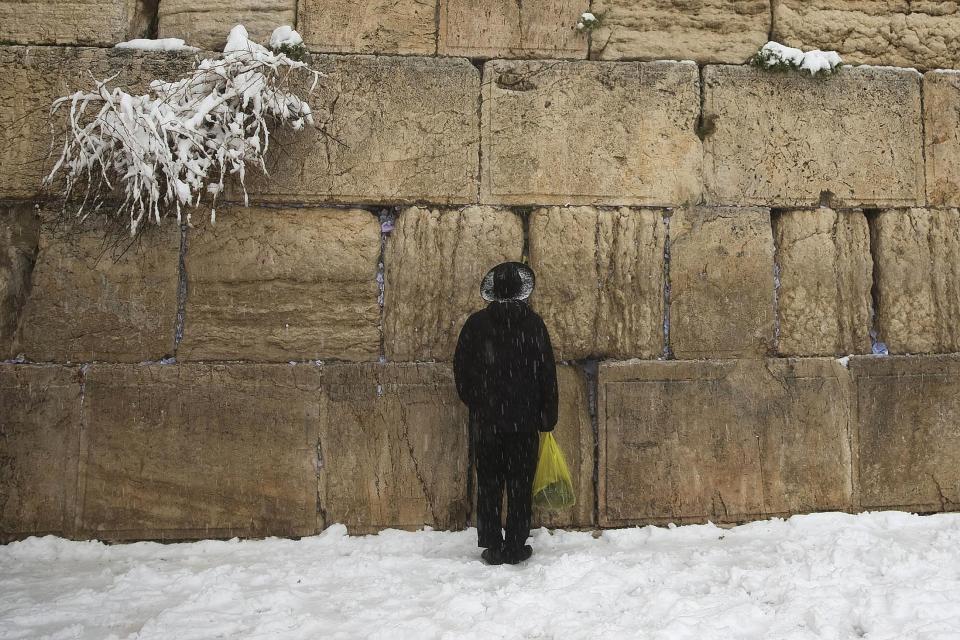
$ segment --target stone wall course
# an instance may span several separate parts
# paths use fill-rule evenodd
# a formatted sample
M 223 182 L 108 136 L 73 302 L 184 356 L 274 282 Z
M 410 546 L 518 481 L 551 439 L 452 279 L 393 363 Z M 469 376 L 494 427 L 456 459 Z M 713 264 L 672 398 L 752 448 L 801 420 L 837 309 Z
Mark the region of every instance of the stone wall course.
M 839 356 L 855 353 L 871 353 L 870 337 L 872 305 L 871 293 L 873 268 L 867 219 L 861 211 L 837 211 L 822 207 L 814 210 L 791 210 L 781 212 L 773 218 L 774 235 L 779 279 L 777 306 L 778 314 L 778 353 L 782 355 L 803 356 Z
M 380 352 L 380 342 L 377 270 L 381 247 L 380 224 L 373 213 L 356 209 L 247 209 L 236 207 L 218 213 L 216 224 L 199 223 L 190 231 L 186 256 L 187 291 L 183 339 L 176 354 L 180 360 L 230 360 L 277 361 L 330 359 L 343 360 L 376 360 Z
M 523 225 L 519 217 L 509 210 L 483 206 L 473 206 L 458 210 L 445 210 L 414 207 L 402 211 L 386 244 L 385 257 L 384 346 L 388 361 L 452 360 L 460 330 L 470 314 L 487 306 L 480 294 L 480 282 L 487 271 L 503 261 L 521 261 L 524 244 Z
M 532 307 L 541 314 L 549 330 L 556 357 L 562 360 L 573 360 L 599 356 L 617 358 L 658 357 L 663 349 L 664 245 L 666 241 L 666 226 L 661 209 L 604 209 L 582 206 L 535 209 L 530 218 L 530 264 L 537 275 L 537 287 L 531 299 Z
M 492 204 L 545 205 L 633 205 L 668 206 L 700 201 L 702 146 L 694 131 L 699 113 L 699 76 L 695 64 L 667 62 L 635 63 L 495 60 L 484 64 L 482 119 L 482 159 L 481 202 Z
M 337 0 L 299 0 L 297 29 L 302 35 L 308 48 L 314 51 L 338 53 L 391 54 L 433 55 L 437 49 L 436 0 L 356 0 L 349 2 L 341 2 Z
M 693 60 L 702 63 L 744 63 L 768 40 L 770 22 L 770 0 L 744 0 L 733 2 L 722 0 L 709 0 L 693 3 L 682 0 L 657 0 L 653 2 L 636 2 L 632 0 L 594 0 L 590 9 L 601 18 L 601 25 L 591 36 L 591 57 L 596 59 Z
M 111 46 L 116 43 L 134 38 L 149 37 L 150 24 L 154 16 L 156 3 L 149 0 L 1 0 L 0 5 L 0 42 L 36 45 L 58 45 Z
M 13 356 L 13 342 L 19 316 L 30 289 L 32 272 L 38 250 L 40 219 L 29 205 L 0 205 L 0 361 Z
M 234 25 L 240 24 L 244 25 L 253 41 L 266 44 L 275 28 L 282 25 L 294 25 L 296 17 L 296 0 L 209 0 L 199 3 L 194 0 L 161 0 L 158 6 L 158 38 L 174 37 L 184 39 L 188 45 L 215 51 L 223 51 L 229 32 Z
M 704 186 L 707 205 L 752 205 L 776 207 L 900 207 L 924 204 L 925 194 L 920 77 L 914 70 L 846 67 L 833 76 L 808 78 L 799 73 L 780 74 L 747 66 L 708 66 L 704 68 L 703 122 L 710 125 L 704 140 Z
M 960 212 L 956 209 L 913 209 L 906 210 L 886 210 L 875 213 L 871 221 L 877 300 L 877 317 L 876 324 L 880 339 L 886 344 L 892 354 L 960 352 Z

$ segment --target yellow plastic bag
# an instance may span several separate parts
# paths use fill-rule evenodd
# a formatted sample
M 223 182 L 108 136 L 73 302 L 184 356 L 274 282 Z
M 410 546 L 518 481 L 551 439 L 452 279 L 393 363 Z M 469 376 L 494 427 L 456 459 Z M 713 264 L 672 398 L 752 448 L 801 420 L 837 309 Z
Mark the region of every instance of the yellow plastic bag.
M 533 505 L 553 511 L 561 510 L 574 506 L 576 502 L 570 473 L 563 455 L 551 432 L 542 433 L 539 449 L 539 458 L 533 484 Z

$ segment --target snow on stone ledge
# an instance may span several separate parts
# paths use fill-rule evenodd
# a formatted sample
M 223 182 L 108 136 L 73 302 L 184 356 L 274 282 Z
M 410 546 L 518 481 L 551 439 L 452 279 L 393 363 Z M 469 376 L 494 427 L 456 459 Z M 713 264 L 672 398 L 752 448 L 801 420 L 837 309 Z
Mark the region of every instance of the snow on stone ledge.
M 276 28 L 271 35 L 270 44 L 270 49 L 276 49 L 285 46 L 297 46 L 303 44 L 303 40 L 300 34 L 290 26 L 285 25 Z
M 830 74 L 843 64 L 840 55 L 835 51 L 829 51 L 813 50 L 805 52 L 797 48 L 789 47 L 773 41 L 768 41 L 760 50 L 754 58 L 754 63 L 758 66 L 765 68 L 782 69 L 789 68 L 798 70 L 807 71 L 813 76 L 823 73 Z
M 144 39 L 140 38 L 118 43 L 113 47 L 123 49 L 131 49 L 151 51 L 195 51 L 200 50 L 196 47 L 186 45 L 184 40 L 179 38 Z

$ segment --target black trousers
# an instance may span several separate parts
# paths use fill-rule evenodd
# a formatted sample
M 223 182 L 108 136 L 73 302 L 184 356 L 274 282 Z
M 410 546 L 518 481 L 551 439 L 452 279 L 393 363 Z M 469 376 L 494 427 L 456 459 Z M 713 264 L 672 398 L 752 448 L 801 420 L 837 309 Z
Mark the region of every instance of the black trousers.
M 501 434 L 486 432 L 480 424 L 477 442 L 477 514 L 478 546 L 513 551 L 519 550 L 525 543 L 529 535 L 532 507 L 532 485 L 538 459 L 539 432 Z M 504 488 L 507 496 L 506 536 L 501 533 L 501 510 Z

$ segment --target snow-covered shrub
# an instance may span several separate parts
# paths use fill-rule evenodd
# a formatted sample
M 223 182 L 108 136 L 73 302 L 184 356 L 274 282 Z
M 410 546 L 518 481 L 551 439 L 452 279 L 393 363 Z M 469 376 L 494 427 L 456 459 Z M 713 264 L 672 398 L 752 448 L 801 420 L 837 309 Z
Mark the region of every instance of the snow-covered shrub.
M 308 52 L 299 33 L 288 26 L 281 26 L 274 30 L 269 43 L 269 48 L 276 53 L 283 54 L 292 60 L 301 61 L 305 58 Z
M 267 172 L 264 160 L 273 126 L 286 126 L 299 130 L 313 123 L 311 108 L 294 90 L 297 74 L 306 74 L 311 93 L 322 75 L 302 63 L 249 40 L 246 29 L 240 24 L 232 29 L 222 57 L 197 59 L 189 76 L 174 81 L 152 80 L 148 95 L 133 95 L 118 87 L 108 87 L 113 77 L 96 82 L 95 91 L 80 91 L 53 102 L 52 116 L 67 115 L 60 156 L 45 182 L 50 186 L 61 176 L 65 182 L 65 202 L 82 195 L 82 201 L 72 212 L 82 218 L 115 198 L 120 204 L 109 210 L 128 218 L 132 235 L 146 217 L 157 222 L 168 212 L 175 212 L 179 221 L 182 208 L 192 208 L 208 201 L 214 219 L 216 202 L 228 176 L 236 176 L 246 199 L 245 176 L 248 164 Z M 300 38 L 292 30 L 279 34 L 278 41 L 289 43 Z
M 755 66 L 774 71 L 786 71 L 795 70 L 809 72 L 811 76 L 834 74 L 842 66 L 842 60 L 837 52 L 814 50 L 806 52 L 771 41 L 767 43 L 751 58 L 750 63 Z
M 592 31 L 600 26 L 600 18 L 591 12 L 583 12 L 575 26 L 578 31 L 583 31 L 588 32 Z

